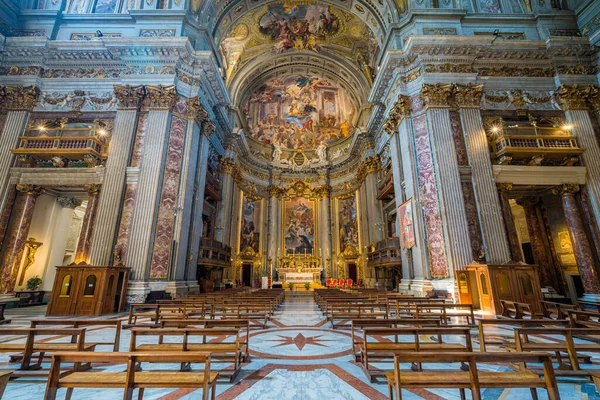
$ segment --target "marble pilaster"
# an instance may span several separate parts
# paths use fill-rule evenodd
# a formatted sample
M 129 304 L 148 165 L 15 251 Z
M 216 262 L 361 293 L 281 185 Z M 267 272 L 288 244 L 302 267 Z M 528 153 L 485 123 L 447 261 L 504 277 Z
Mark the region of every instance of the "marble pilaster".
M 366 175 L 365 180 L 365 185 L 368 202 L 367 210 L 369 214 L 369 229 L 370 233 L 369 236 L 373 244 L 383 239 L 384 233 L 384 225 L 382 217 L 382 211 L 380 202 L 377 198 L 378 191 L 377 178 L 377 174 L 378 170 L 374 170 Z
M 502 212 L 493 175 L 486 134 L 480 112 L 479 106 L 483 85 L 457 85 L 454 92 L 456 100 L 460 107 L 460 115 L 471 167 L 473 185 L 486 253 L 486 259 L 488 263 L 499 264 L 509 261 L 510 257 L 509 245 L 502 220 Z
M 230 218 L 232 211 L 233 191 L 234 181 L 232 175 L 236 167 L 234 159 L 229 157 L 225 157 L 220 160 L 220 164 L 219 166 L 221 174 L 222 192 L 222 198 L 218 205 L 215 232 L 215 239 L 225 244 L 230 244 Z
M 320 198 L 320 208 L 321 214 L 320 218 L 321 232 L 320 246 L 321 254 L 321 262 L 324 269 L 326 278 L 330 277 L 327 269 L 328 265 L 331 261 L 332 250 L 331 229 L 331 200 L 330 202 L 331 189 L 328 185 L 324 185 L 317 188 L 317 193 Z
M 88 201 L 85 213 L 83 219 L 82 226 L 76 251 L 75 260 L 76 263 L 84 262 L 88 263 L 90 240 L 95 226 L 98 202 L 100 189 L 100 185 L 84 185 L 88 193 Z
M 461 270 L 472 261 L 472 254 L 469 230 L 456 155 L 456 151 L 447 101 L 450 94 L 450 85 L 423 85 L 422 96 L 425 102 L 429 134 L 433 151 L 433 161 L 439 201 L 443 224 L 442 226 L 448 251 L 448 259 L 451 273 L 457 270 Z
M 545 234 L 542 227 L 539 214 L 540 204 L 539 199 L 534 197 L 526 197 L 518 200 L 517 203 L 523 207 L 530 239 L 531 246 L 534 259 L 538 267 L 538 273 L 542 287 L 557 287 L 552 278 L 554 268 L 551 264 L 544 239 Z
M 508 194 L 512 189 L 513 185 L 509 183 L 498 184 L 499 198 L 500 204 L 509 245 L 510 253 L 510 260 L 513 262 L 524 262 L 521 245 L 519 241 L 513 214 L 511 210 Z
M 138 108 L 144 95 L 144 87 L 115 86 L 115 94 L 119 100 L 119 108 L 116 114 L 112 138 L 106 165 L 106 170 L 101 193 L 98 202 L 98 208 L 96 216 L 97 222 L 90 241 L 89 260 L 90 265 L 109 265 L 112 253 L 112 246 L 117 227 L 120 209 L 123 203 L 123 195 L 125 187 L 126 170 L 135 135 L 138 116 Z M 117 248 L 116 262 L 123 261 L 124 258 Z
M 2 269 L 2 279 L 0 283 L 0 292 L 5 293 L 13 292 L 25 248 L 25 245 L 29 231 L 37 198 L 44 190 L 38 186 L 28 185 L 17 185 L 17 190 L 22 193 L 16 199 L 8 229 L 7 236 L 3 244 L 0 256 L 2 263 L 0 264 Z
M 279 223 L 281 211 L 280 210 L 281 197 L 284 191 L 282 187 L 275 185 L 271 185 L 269 188 L 269 196 L 268 239 L 268 257 L 271 261 L 273 270 L 273 275 L 275 274 L 275 270 L 278 266 L 279 251 L 281 246 L 279 239 Z
M 587 294 L 600 295 L 600 281 L 598 273 L 594 265 L 594 259 L 589 240 L 585 231 L 582 217 L 574 195 L 579 189 L 579 185 L 563 185 L 558 187 L 553 188 L 553 193 L 561 196 L 564 213 L 577 263 L 582 283 Z

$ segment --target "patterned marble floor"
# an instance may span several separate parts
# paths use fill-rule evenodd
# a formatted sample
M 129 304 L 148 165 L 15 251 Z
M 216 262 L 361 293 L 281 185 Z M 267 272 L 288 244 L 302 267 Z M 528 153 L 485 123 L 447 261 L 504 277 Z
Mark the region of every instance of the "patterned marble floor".
M 253 329 L 250 334 L 250 348 L 251 360 L 243 365 L 241 373 L 233 384 L 219 384 L 217 388 L 218 400 L 233 399 L 295 399 L 301 400 L 374 399 L 387 399 L 387 385 L 383 383 L 369 383 L 359 365 L 355 363 L 351 354 L 350 330 L 342 329 L 332 330 L 330 324 L 326 322 L 310 294 L 301 292 L 288 296 L 270 323 L 268 329 Z M 3 398 L 13 400 L 27 400 L 44 399 L 45 384 L 10 382 Z M 562 400 L 600 400 L 593 384 L 589 383 L 576 384 L 560 382 L 559 387 Z M 144 399 L 170 400 L 183 399 L 199 399 L 202 393 L 189 389 L 155 389 L 145 391 Z M 458 390 L 413 390 L 403 392 L 403 399 L 460 399 Z M 23 309 L 7 310 L 7 317 L 12 319 L 12 326 L 29 326 L 29 319 L 42 317 L 45 311 L 44 307 L 33 307 Z M 531 399 L 529 390 L 485 389 L 482 393 L 484 400 Z M 110 390 L 76 389 L 73 393 L 72 400 L 97 398 L 106 399 L 122 399 L 122 390 Z M 106 327 L 87 332 L 89 340 L 101 339 L 112 333 Z M 498 327 L 491 334 L 508 341 L 511 335 L 509 330 Z M 126 351 L 129 344 L 129 331 L 124 329 L 121 341 L 121 350 Z M 123 371 L 123 364 L 97 367 L 113 371 Z M 1 368 L 10 368 L 7 355 L 0 355 Z M 477 332 L 473 330 L 474 346 L 478 345 Z M 540 399 L 547 399 L 546 393 L 538 389 Z M 503 369 L 503 366 L 485 366 L 491 370 Z M 390 364 L 384 365 L 373 364 L 377 367 L 389 368 Z M 225 364 L 217 364 L 216 368 L 226 368 Z M 123 318 L 123 315 L 115 315 L 108 318 Z M 59 398 L 63 398 L 65 391 L 61 389 Z M 111 351 L 106 348 L 99 348 L 98 351 Z M 443 369 L 450 367 L 445 365 L 439 365 Z

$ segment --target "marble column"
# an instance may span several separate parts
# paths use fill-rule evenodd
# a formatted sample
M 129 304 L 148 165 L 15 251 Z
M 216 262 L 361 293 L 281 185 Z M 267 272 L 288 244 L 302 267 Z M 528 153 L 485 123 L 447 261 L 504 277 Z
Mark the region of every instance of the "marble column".
M 325 184 L 317 187 L 315 191 L 320 200 L 320 209 L 321 213 L 320 218 L 320 235 L 319 243 L 320 241 L 321 259 L 322 265 L 325 270 L 325 277 L 330 278 L 327 268 L 328 261 L 331 262 L 332 243 L 331 242 L 331 204 L 330 200 L 331 190 L 330 186 Z
M 600 282 L 598 272 L 594 265 L 594 260 L 589 240 L 585 231 L 583 220 L 574 195 L 579 189 L 579 185 L 563 185 L 553 188 L 553 193 L 561 196 L 562 203 L 566 221 L 569 231 L 582 283 L 586 294 L 597 295 L 594 297 L 600 297 Z
M 9 178 L 10 169 L 13 165 L 14 157 L 10 150 L 17 147 L 19 138 L 24 132 L 29 117 L 30 111 L 35 107 L 39 93 L 39 89 L 34 86 L 24 87 L 20 86 L 12 87 L 9 86 L 0 91 L 0 107 L 8 110 L 2 130 L 0 134 L 0 210 L 3 210 L 7 204 L 9 191 L 7 190 Z
M 88 193 L 88 201 L 85 213 L 83 219 L 81 231 L 79 237 L 75 258 L 75 263 L 80 263 L 82 262 L 87 263 L 89 254 L 89 249 L 91 237 L 95 226 L 98 202 L 100 189 L 100 185 L 85 185 L 84 187 Z
M 221 175 L 221 182 L 222 186 L 221 199 L 218 206 L 215 230 L 215 239 L 221 243 L 230 244 L 230 234 L 229 230 L 232 210 L 233 192 L 234 181 L 232 175 L 236 169 L 235 160 L 231 157 L 223 157 L 220 161 L 219 167 Z
M 527 197 L 517 200 L 517 204 L 521 205 L 524 209 L 525 216 L 533 254 L 535 262 L 538 266 L 538 273 L 542 287 L 550 286 L 556 288 L 557 286 L 553 279 L 553 272 L 554 268 L 550 260 L 544 238 L 545 233 L 541 224 L 539 212 L 540 210 L 540 200 L 535 197 Z
M 480 111 L 480 103 L 483 85 L 455 85 L 454 90 L 455 99 L 460 108 L 460 115 L 469 159 L 472 173 L 472 179 L 478 214 L 483 236 L 487 262 L 494 264 L 501 264 L 509 261 L 510 257 L 509 245 L 503 222 L 502 210 L 500 205 L 492 169 L 486 134 Z
M 7 234 L 2 250 L 1 256 L 2 279 L 0 283 L 0 292 L 5 293 L 9 293 L 13 291 L 25 249 L 25 243 L 28 235 L 37 198 L 44 190 L 38 186 L 30 185 L 22 185 L 18 184 L 16 189 L 21 193 L 17 199 L 14 206 Z
M 518 236 L 509 200 L 508 194 L 512 189 L 513 185 L 510 183 L 503 183 L 498 185 L 499 197 L 504 223 L 506 230 L 510 251 L 510 260 L 513 262 L 524 262 L 521 245 Z
M 449 274 L 453 277 L 454 271 L 461 270 L 473 260 L 468 221 L 466 214 L 461 182 L 449 112 L 448 99 L 451 93 L 450 85 L 437 84 L 433 85 L 424 84 L 422 90 L 421 96 L 426 107 L 427 122 L 433 153 L 433 159 L 438 196 L 442 219 L 442 230 L 444 234 L 446 247 L 448 251 L 447 257 L 450 268 Z
M 143 105 L 149 109 L 148 118 L 148 127 L 140 167 L 136 205 L 132 216 L 130 240 L 127 255 L 126 265 L 132 269 L 132 278 L 130 282 L 129 297 L 136 300 L 143 295 L 142 291 L 146 292 L 150 289 L 145 281 L 149 276 L 149 270 L 152 252 L 154 228 L 156 224 L 157 210 L 166 154 L 166 147 L 169 137 L 169 123 L 171 116 L 171 111 L 176 99 L 176 90 L 175 86 L 165 87 L 146 87 L 146 97 Z
M 92 265 L 109 265 L 112 253 L 112 247 L 118 223 L 120 210 L 123 203 L 126 175 L 126 170 L 135 136 L 138 117 L 138 109 L 144 94 L 144 89 L 141 85 L 136 87 L 115 85 L 115 94 L 120 103 L 116 115 L 105 170 L 105 174 L 102 186 L 102 190 L 98 200 L 98 206 L 96 214 L 96 223 L 90 239 L 88 262 Z M 117 255 L 118 259 L 120 260 L 121 256 Z
M 281 186 L 273 185 L 268 187 L 269 196 L 268 239 L 268 257 L 271 261 L 273 270 L 273 276 L 275 275 L 275 271 L 278 266 L 278 257 L 286 251 L 281 249 L 281 243 L 279 239 L 280 227 L 280 218 L 281 212 L 280 207 L 281 197 L 285 191 Z
M 367 210 L 369 214 L 369 225 L 370 237 L 373 244 L 383 239 L 384 235 L 384 225 L 382 215 L 383 214 L 380 202 L 377 198 L 378 193 L 377 174 L 381 168 L 381 163 L 377 156 L 377 161 L 372 161 L 376 164 L 370 167 L 370 171 L 365 178 L 365 186 L 368 203 Z

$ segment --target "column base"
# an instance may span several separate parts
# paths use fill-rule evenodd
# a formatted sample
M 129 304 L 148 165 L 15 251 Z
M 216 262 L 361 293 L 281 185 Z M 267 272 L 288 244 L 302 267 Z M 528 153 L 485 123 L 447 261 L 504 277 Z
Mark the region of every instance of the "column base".
M 188 295 L 199 295 L 200 293 L 200 287 L 197 280 L 196 282 L 195 280 L 193 281 L 187 281 Z
M 581 301 L 590 302 L 600 303 L 600 294 L 584 293 L 583 298 L 582 296 Z
M 145 281 L 129 281 L 127 291 L 126 298 L 127 304 L 144 303 L 149 292 L 151 291 L 149 282 Z
M 444 278 L 446 279 L 434 280 L 431 281 L 432 286 L 437 290 L 445 290 L 450 294 L 453 301 L 457 303 L 458 296 L 456 284 L 456 280 L 453 278 Z
M 399 285 L 399 292 L 404 293 L 411 294 L 417 297 L 424 297 L 428 295 L 434 288 L 432 281 L 423 279 L 403 279 Z
M 165 291 L 170 294 L 172 298 L 184 297 L 188 295 L 188 285 L 186 281 L 169 281 L 166 285 Z

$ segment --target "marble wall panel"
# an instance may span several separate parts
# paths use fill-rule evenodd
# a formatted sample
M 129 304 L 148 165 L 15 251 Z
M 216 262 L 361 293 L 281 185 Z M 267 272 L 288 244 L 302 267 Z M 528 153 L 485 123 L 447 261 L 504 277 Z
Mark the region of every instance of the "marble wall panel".
M 476 199 L 472 182 L 462 182 L 461 184 L 465 205 L 465 209 L 468 223 L 469 233 L 472 249 L 473 260 L 479 260 L 483 258 L 483 253 L 484 247 L 482 234 L 477 211 Z
M 459 166 L 469 166 L 469 162 L 465 143 L 461 123 L 460 115 L 458 111 L 450 111 L 449 113 L 454 142 L 455 145 L 457 161 Z
M 127 184 L 124 199 L 119 228 L 118 235 L 115 247 L 119 254 L 119 258 L 122 260 L 126 259 L 128 245 L 133 211 L 135 206 L 137 191 L 137 184 Z
M 138 123 L 135 137 L 134 142 L 134 146 L 130 162 L 130 166 L 135 167 L 139 167 L 143 152 L 143 148 L 145 136 L 147 131 L 148 119 L 148 113 L 141 113 L 138 118 Z

